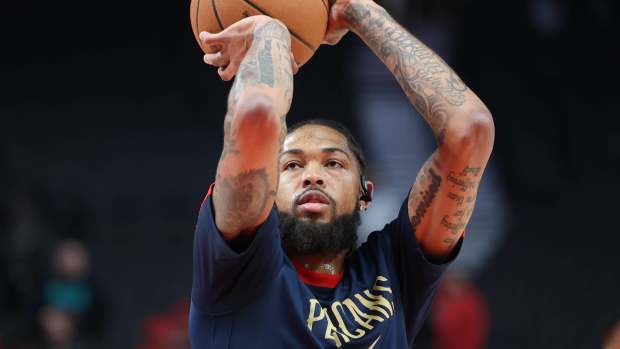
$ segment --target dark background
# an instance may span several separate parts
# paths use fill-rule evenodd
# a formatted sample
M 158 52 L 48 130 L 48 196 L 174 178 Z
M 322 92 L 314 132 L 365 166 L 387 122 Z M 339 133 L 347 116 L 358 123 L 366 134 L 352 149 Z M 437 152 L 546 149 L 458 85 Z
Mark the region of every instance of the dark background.
M 91 251 L 94 277 L 107 305 L 106 324 L 101 345 L 107 348 L 133 348 L 142 340 L 142 319 L 149 314 L 163 312 L 190 293 L 192 237 L 197 209 L 213 177 L 221 145 L 223 118 L 229 84 L 220 81 L 212 68 L 205 66 L 189 25 L 188 3 L 175 1 L 143 2 L 111 1 L 103 3 L 18 1 L 4 4 L 1 12 L 0 119 L 0 208 L 0 239 L 6 249 L 16 198 L 31 197 L 52 242 L 69 236 L 84 241 Z M 488 348 L 599 348 L 602 336 L 620 316 L 620 261 L 618 253 L 620 130 L 617 126 L 620 48 L 616 37 L 618 14 L 612 1 L 553 2 L 562 6 L 562 25 L 543 31 L 533 23 L 537 10 L 532 1 L 415 2 L 398 18 L 447 17 L 457 38 L 455 69 L 493 112 L 496 125 L 496 147 L 493 155 L 508 196 L 513 218 L 496 256 L 475 280 L 489 301 L 492 322 Z M 296 77 L 294 101 L 288 123 L 315 116 L 339 119 L 356 130 L 351 78 L 346 72 L 351 60 L 350 50 L 361 43 L 352 34 L 338 47 L 323 47 Z M 8 290 L 0 302 L 0 336 L 10 337 L 16 323 L 36 311 Z

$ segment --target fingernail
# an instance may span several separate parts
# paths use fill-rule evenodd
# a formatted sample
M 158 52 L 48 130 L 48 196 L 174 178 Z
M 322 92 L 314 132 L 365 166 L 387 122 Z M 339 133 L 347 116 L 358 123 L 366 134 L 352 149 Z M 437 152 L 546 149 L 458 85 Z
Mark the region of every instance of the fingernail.
M 199 37 L 200 39 L 204 41 L 205 40 L 206 40 L 208 34 L 206 33 L 208 32 L 202 31 L 204 32 L 200 32 Z

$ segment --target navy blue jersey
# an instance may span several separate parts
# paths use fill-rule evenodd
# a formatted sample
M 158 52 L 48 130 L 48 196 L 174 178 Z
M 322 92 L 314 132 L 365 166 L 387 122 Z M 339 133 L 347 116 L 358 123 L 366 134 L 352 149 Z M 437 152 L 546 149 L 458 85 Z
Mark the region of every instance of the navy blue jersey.
M 220 348 L 236 349 L 259 348 L 407 348 L 411 346 L 428 313 L 440 277 L 448 264 L 437 265 L 428 261 L 416 243 L 412 227 L 408 218 L 407 201 L 403 204 L 398 217 L 379 231 L 375 232 L 348 258 L 343 278 L 332 288 L 311 286 L 303 282 L 290 259 L 285 255 L 281 243 L 275 207 L 257 232 L 251 244 L 242 252 L 234 251 L 222 237 L 215 224 L 212 202 L 209 195 L 201 207 L 195 234 L 193 283 L 190 316 L 190 338 L 193 349 Z M 451 259 L 458 254 L 460 242 Z

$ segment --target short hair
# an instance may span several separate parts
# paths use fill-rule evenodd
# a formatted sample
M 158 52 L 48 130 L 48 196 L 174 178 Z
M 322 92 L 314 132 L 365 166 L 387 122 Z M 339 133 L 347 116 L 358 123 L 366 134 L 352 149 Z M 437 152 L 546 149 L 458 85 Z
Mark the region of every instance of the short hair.
M 339 122 L 320 118 L 313 119 L 302 121 L 294 124 L 288 128 L 287 136 L 291 134 L 302 127 L 310 125 L 316 125 L 330 128 L 343 135 L 347 141 L 347 145 L 358 161 L 360 173 L 361 176 L 365 176 L 367 165 L 365 158 L 360 145 L 355 138 L 349 129 Z

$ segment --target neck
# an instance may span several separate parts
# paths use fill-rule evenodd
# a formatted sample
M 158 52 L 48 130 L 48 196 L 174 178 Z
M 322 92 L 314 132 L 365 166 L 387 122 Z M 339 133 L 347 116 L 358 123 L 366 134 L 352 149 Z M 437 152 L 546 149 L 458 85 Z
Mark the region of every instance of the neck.
M 331 275 L 338 275 L 342 274 L 344 270 L 345 258 L 348 251 L 344 250 L 334 255 L 326 256 L 311 255 L 297 256 L 291 256 L 291 259 L 298 265 L 309 271 L 322 274 Z

